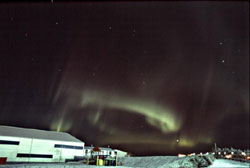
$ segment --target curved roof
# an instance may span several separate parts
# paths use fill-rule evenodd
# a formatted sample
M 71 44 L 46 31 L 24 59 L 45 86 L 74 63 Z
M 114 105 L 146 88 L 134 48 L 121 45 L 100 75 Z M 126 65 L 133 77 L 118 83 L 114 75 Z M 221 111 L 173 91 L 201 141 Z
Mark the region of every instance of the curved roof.
M 35 139 L 53 140 L 62 141 L 77 142 L 84 143 L 78 139 L 67 133 L 62 132 L 50 131 L 40 130 L 36 129 L 22 128 L 17 127 L 7 126 L 0 125 L 0 136 L 4 136 L 19 137 Z
M 98 147 L 100 150 L 113 151 L 113 149 L 104 147 Z M 84 148 L 86 149 L 93 150 L 95 148 L 92 146 L 85 146 Z
M 101 151 L 99 147 L 94 147 L 92 150 L 96 152 L 100 152 Z

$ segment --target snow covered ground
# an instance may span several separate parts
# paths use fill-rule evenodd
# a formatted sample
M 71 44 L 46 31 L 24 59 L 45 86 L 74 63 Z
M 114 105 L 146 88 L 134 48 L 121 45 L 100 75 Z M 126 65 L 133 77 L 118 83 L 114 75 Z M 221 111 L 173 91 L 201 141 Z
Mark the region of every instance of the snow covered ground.
M 179 167 L 173 162 L 175 162 L 180 159 L 182 159 L 175 156 L 158 156 L 156 157 L 129 157 L 119 158 L 118 161 L 118 166 L 116 167 L 123 168 L 163 168 L 167 166 L 168 167 L 167 165 L 176 165 L 171 167 Z M 81 164 L 77 163 L 57 163 L 51 164 L 47 163 L 41 164 L 43 163 L 37 164 L 33 164 L 13 164 L 0 166 L 0 168 L 100 168 L 100 166 L 86 165 Z M 104 166 L 106 167 L 101 166 L 104 168 L 113 168 L 116 166 Z M 121 164 L 122 162 L 122 166 L 120 166 L 120 162 Z
M 218 168 L 227 167 L 225 168 L 238 167 L 236 168 L 241 167 L 248 168 L 250 167 L 250 163 L 243 162 L 231 160 L 223 159 L 216 159 L 213 163 L 213 164 L 208 167 L 211 168 Z
M 190 157 L 180 158 L 176 156 L 158 156 L 154 157 L 131 157 L 119 158 L 118 163 L 122 162 L 123 166 L 116 166 L 119 168 L 178 168 L 180 167 L 185 168 L 187 167 L 194 168 L 198 166 L 196 165 L 190 161 Z M 16 164 L 4 165 L 0 166 L 0 168 L 102 168 L 115 168 L 115 166 L 100 166 L 86 165 L 78 163 L 54 163 L 52 164 L 46 163 L 42 164 Z M 241 162 L 237 161 L 222 159 L 218 159 L 214 161 L 212 165 L 208 166 L 210 168 L 222 168 L 239 167 L 246 168 L 250 167 L 250 163 Z
M 127 157 L 119 158 L 118 161 L 118 165 L 121 161 L 122 163 L 122 165 L 132 167 L 160 167 L 164 165 L 170 165 L 174 163 L 174 161 L 182 159 L 176 156 L 158 156 L 156 157 Z
M 73 164 L 63 163 L 59 164 L 55 163 L 56 164 L 16 164 L 4 165 L 0 166 L 0 168 L 115 168 L 115 166 L 97 166 L 91 165 L 77 164 Z M 131 167 L 119 166 L 119 168 L 129 168 Z

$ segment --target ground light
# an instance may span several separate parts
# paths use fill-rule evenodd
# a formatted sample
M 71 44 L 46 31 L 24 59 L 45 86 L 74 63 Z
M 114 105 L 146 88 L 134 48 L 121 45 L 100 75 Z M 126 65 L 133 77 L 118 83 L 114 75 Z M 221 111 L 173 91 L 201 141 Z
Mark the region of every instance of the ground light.
M 178 154 L 178 157 L 186 157 L 186 155 L 184 154 Z
M 225 158 L 230 159 L 232 158 L 232 155 L 230 154 L 226 155 L 225 154 Z

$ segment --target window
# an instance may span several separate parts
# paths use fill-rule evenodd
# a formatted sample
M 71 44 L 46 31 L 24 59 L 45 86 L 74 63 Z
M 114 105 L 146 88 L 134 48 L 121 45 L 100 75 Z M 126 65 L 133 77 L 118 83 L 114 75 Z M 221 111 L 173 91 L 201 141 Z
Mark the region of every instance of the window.
M 53 155 L 41 154 L 29 154 L 19 153 L 18 152 L 17 157 L 22 157 L 37 158 L 53 158 Z
M 19 145 L 20 142 L 18 141 L 12 141 L 4 140 L 0 140 L 0 144 L 9 145 Z
M 71 149 L 75 149 L 80 150 L 84 148 L 81 146 L 77 146 L 65 145 L 59 144 L 55 144 L 55 146 L 53 147 L 58 148 L 62 148 Z
M 83 160 L 84 157 L 82 156 L 74 156 L 74 161 L 78 161 Z

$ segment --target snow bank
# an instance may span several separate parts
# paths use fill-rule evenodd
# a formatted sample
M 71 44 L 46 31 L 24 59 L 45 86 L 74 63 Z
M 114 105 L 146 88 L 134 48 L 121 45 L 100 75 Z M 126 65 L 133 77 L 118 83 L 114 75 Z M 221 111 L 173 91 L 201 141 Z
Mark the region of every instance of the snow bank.
M 192 168 L 199 167 L 205 167 L 211 165 L 215 158 L 214 159 L 213 155 L 205 155 L 201 156 L 195 155 L 197 156 L 186 157 L 180 158 L 176 156 L 165 156 L 145 157 L 128 157 L 120 158 L 118 161 L 118 163 L 122 162 L 122 165 L 131 167 L 135 167 L 154 168 L 162 168 L 171 167 L 175 168 L 177 167 L 184 168 L 188 167 Z
M 144 167 L 151 168 L 149 167 L 155 168 L 159 167 L 163 165 L 170 165 L 175 161 L 180 159 L 182 159 L 176 156 L 156 156 L 154 157 L 127 157 L 119 158 L 118 161 L 118 165 L 121 161 L 122 165 L 130 167 Z

